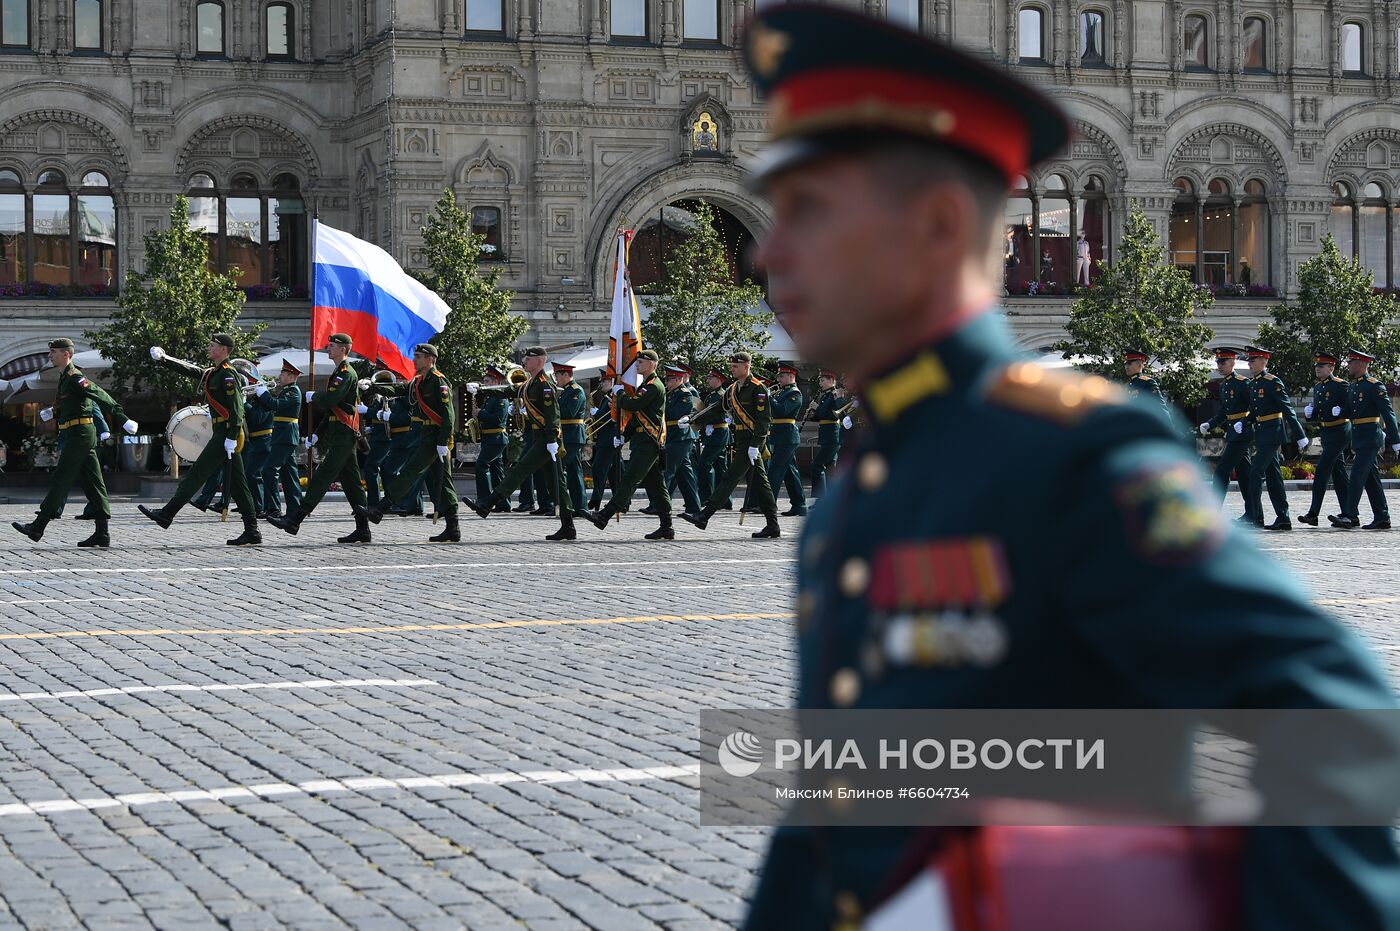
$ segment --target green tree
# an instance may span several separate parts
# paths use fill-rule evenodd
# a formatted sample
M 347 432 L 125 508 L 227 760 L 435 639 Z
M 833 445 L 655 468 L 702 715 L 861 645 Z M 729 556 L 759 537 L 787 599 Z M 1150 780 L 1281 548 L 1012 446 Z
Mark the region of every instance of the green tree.
M 435 338 L 439 349 L 439 368 L 455 386 L 480 379 L 487 364 L 505 360 L 529 325 L 525 319 L 511 313 L 512 293 L 496 286 L 502 267 L 479 263 L 486 237 L 472 232 L 468 215 L 459 207 L 450 188 L 438 199 L 426 226 L 422 228 L 428 269 L 413 274 L 444 300 L 450 309 L 444 330 Z
M 1125 351 L 1139 348 L 1157 361 L 1150 373 L 1157 378 L 1169 398 L 1189 407 L 1202 400 L 1208 375 L 1205 347 L 1215 334 L 1211 328 L 1196 319 L 1214 303 L 1209 290 L 1193 283 L 1188 272 L 1163 263 L 1163 249 L 1157 233 L 1140 208 L 1135 205 L 1127 219 L 1119 256 L 1114 264 L 1099 263 L 1097 283 L 1074 302 L 1066 329 L 1070 337 L 1054 346 L 1067 358 L 1078 355 L 1088 359 L 1078 367 L 1111 378 L 1122 379 L 1122 356 Z
M 715 210 L 702 200 L 694 210 L 695 226 L 688 237 L 668 252 L 665 263 L 666 279 L 657 285 L 643 329 L 643 345 L 657 351 L 665 359 L 681 361 L 700 373 L 739 350 L 758 351 L 767 345 L 773 314 L 761 308 L 762 288 L 750 280 L 734 283 L 734 262 L 715 224 Z
M 236 339 L 235 357 L 252 358 L 252 343 L 267 325 L 257 324 L 242 328 L 235 327 L 246 297 L 236 284 L 237 270 L 229 274 L 217 274 L 208 268 L 208 242 L 200 231 L 190 228 L 187 199 L 181 194 L 170 212 L 168 229 L 155 229 L 144 235 L 145 270 L 127 269 L 124 286 L 116 300 L 117 308 L 105 326 L 84 333 L 94 346 L 113 362 L 112 378 L 117 392 L 145 391 L 169 405 L 192 396 L 196 387 L 189 378 L 151 362 L 148 348 L 161 345 L 170 356 L 204 364 L 211 333 L 228 332 Z
M 1356 259 L 1342 257 L 1330 232 L 1323 238 L 1321 251 L 1298 268 L 1299 294 L 1294 302 L 1279 303 L 1270 308 L 1271 322 L 1260 326 L 1258 344 L 1272 351 L 1270 370 L 1276 372 L 1294 394 L 1306 391 L 1313 383 L 1314 352 L 1345 353 L 1354 347 L 1378 356 L 1371 370 L 1382 379 L 1393 377 L 1400 362 L 1400 331 L 1394 323 L 1398 308 L 1392 296 L 1373 293 L 1373 275 Z

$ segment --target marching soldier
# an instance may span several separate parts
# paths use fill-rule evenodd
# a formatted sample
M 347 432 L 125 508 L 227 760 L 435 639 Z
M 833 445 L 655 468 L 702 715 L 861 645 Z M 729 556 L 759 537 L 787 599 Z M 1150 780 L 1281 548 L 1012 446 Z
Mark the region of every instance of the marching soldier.
M 562 481 L 559 458 L 561 434 L 556 386 L 547 371 L 547 353 L 542 347 L 531 347 L 524 352 L 523 366 L 529 377 L 519 388 L 509 385 L 485 387 L 473 382 L 466 386 L 468 392 L 474 395 L 514 397 L 532 429 L 530 442 L 496 489 L 484 500 L 465 499 L 467 506 L 483 518 L 487 518 L 498 503 L 508 500 L 511 493 L 529 476 L 537 473 L 547 464 L 553 474 L 557 495 L 560 528 L 544 539 L 551 541 L 575 540 L 576 536 L 572 509 L 567 487 Z
M 1343 455 L 1350 444 L 1351 428 L 1349 417 L 1349 387 L 1347 381 L 1335 375 L 1337 356 L 1319 352 L 1315 358 L 1315 375 L 1318 381 L 1313 388 L 1312 402 L 1304 407 L 1304 417 L 1310 421 L 1316 416 L 1320 423 L 1319 437 L 1322 445 L 1322 454 L 1318 462 L 1313 484 L 1311 505 L 1308 511 L 1297 519 L 1302 523 L 1316 526 L 1330 478 L 1333 483 L 1340 509 L 1345 514 L 1348 497 L 1348 477 Z
M 1262 512 L 1255 510 L 1256 498 L 1250 494 L 1252 462 L 1248 451 L 1253 437 L 1253 423 L 1249 420 L 1251 391 L 1249 379 L 1235 372 L 1236 361 L 1240 351 L 1230 347 L 1221 347 L 1215 350 L 1217 369 L 1221 376 L 1219 388 L 1219 408 L 1212 419 L 1199 425 L 1200 435 L 1205 436 L 1215 429 L 1223 429 L 1225 445 L 1214 472 L 1214 478 L 1222 499 L 1227 490 L 1232 472 L 1236 475 L 1239 488 L 1244 501 L 1245 513 L 1238 519 L 1242 522 L 1262 526 L 1263 520 Z
M 326 351 L 335 366 L 324 389 L 305 392 L 305 401 L 310 406 L 311 434 L 306 441 L 307 448 L 315 448 L 320 440 L 317 430 L 323 430 L 326 435 L 320 464 L 309 481 L 301 505 L 288 508 L 284 517 L 270 517 L 268 522 L 294 536 L 302 523 L 316 508 L 333 482 L 339 481 L 353 512 L 357 529 L 336 541 L 345 544 L 370 543 L 372 538 L 366 514 L 367 502 L 356 453 L 360 426 L 359 376 L 348 360 L 352 345 L 352 337 L 343 333 L 330 335 Z M 314 420 L 319 416 L 322 420 L 319 428 Z
M 619 453 L 614 441 L 620 438 L 615 421 L 606 413 L 611 405 L 611 393 L 615 379 L 610 367 L 604 373 L 593 395 L 589 415 L 597 425 L 592 436 L 593 455 L 590 466 L 593 485 L 589 500 L 588 510 L 595 511 L 601 507 L 604 491 L 614 480 L 613 467 Z
M 555 362 L 553 368 L 558 387 L 558 400 L 564 456 L 562 465 L 564 480 L 569 490 L 570 500 L 576 515 L 581 514 L 586 500 L 583 477 L 582 451 L 587 442 L 586 428 L 587 420 L 588 396 L 583 387 L 574 382 L 574 366 Z
M 478 456 L 475 467 L 476 486 L 478 499 L 489 499 L 502 480 L 504 474 L 503 461 L 509 438 L 510 400 L 497 394 L 478 398 L 476 411 L 481 433 Z M 506 373 L 494 365 L 487 365 L 482 384 L 488 388 L 506 384 Z M 497 511 L 509 512 L 510 508 L 508 501 L 497 505 Z
M 365 427 L 365 433 L 369 448 L 362 465 L 362 471 L 365 482 L 367 501 L 371 507 L 377 506 L 381 499 L 381 474 L 392 447 L 390 404 L 388 398 L 381 394 L 377 405 L 368 406 L 367 423 Z M 392 385 L 397 379 L 395 373 L 385 369 L 373 374 L 370 381 Z
M 1253 378 L 1250 382 L 1250 419 L 1254 425 L 1256 451 L 1251 474 L 1251 503 L 1262 524 L 1262 491 L 1266 486 L 1277 518 L 1274 523 L 1262 527 L 1267 530 L 1284 531 L 1292 529 L 1288 501 L 1280 469 L 1282 456 L 1281 449 L 1295 434 L 1300 451 L 1311 444 L 1293 406 L 1284 382 L 1267 369 L 1270 351 L 1249 345 L 1246 349 Z
M 461 540 L 458 513 L 458 498 L 452 476 L 451 454 L 454 441 L 456 403 L 450 384 L 437 367 L 438 349 L 432 344 L 424 343 L 414 347 L 413 358 L 416 375 L 406 384 L 375 384 L 367 380 L 361 382 L 360 388 L 381 396 L 400 396 L 409 398 L 424 422 L 417 451 L 385 484 L 385 501 L 391 502 L 400 498 L 432 472 L 434 477 L 428 483 L 436 513 L 444 515 L 446 525 L 442 533 L 429 538 L 432 543 L 455 543 Z M 379 524 L 385 512 L 383 501 L 366 509 L 369 522 Z
M 790 507 L 783 516 L 807 516 L 807 505 L 802 482 L 796 468 L 796 456 L 800 443 L 800 431 L 798 419 L 802 411 L 804 397 L 797 384 L 798 368 L 796 362 L 784 361 L 779 363 L 777 377 L 778 388 L 771 393 L 772 424 L 769 440 L 770 457 L 767 474 L 776 500 L 780 487 L 786 486 L 789 495 Z
M 703 530 L 746 473 L 756 501 L 765 517 L 765 527 L 751 535 L 755 538 L 778 538 L 781 534 L 777 518 L 776 504 L 766 470 L 760 460 L 768 435 L 771 417 L 768 390 L 752 373 L 752 357 L 748 352 L 740 351 L 730 356 L 730 369 L 733 380 L 725 394 L 725 411 L 732 420 L 735 452 L 725 476 L 718 483 L 698 517 L 682 513 L 681 518 Z
M 253 387 L 254 403 L 272 413 L 272 431 L 270 449 L 262 475 L 265 508 L 269 517 L 282 515 L 281 499 L 278 494 L 279 486 L 287 501 L 288 510 L 299 507 L 302 497 L 297 456 L 301 444 L 299 427 L 302 395 L 295 385 L 302 372 L 284 357 L 276 386 L 272 388 L 259 384 Z
M 812 462 L 812 494 L 816 499 L 826 495 L 826 475 L 837 463 L 843 430 L 848 430 L 854 425 L 848 413 L 842 412 L 846 405 L 845 392 L 839 386 L 839 373 L 827 368 L 820 369 L 818 384 L 821 392 L 809 409 L 818 423 L 818 446 Z
M 72 362 L 75 346 L 70 338 L 57 338 L 49 343 L 49 361 L 60 373 L 55 404 L 40 413 L 45 422 L 56 418 L 60 439 L 58 460 L 49 490 L 39 507 L 34 520 L 28 523 L 13 522 L 11 526 L 35 542 L 41 541 L 46 525 L 60 516 L 72 486 L 78 482 L 88 500 L 84 513 L 91 513 L 95 523 L 94 532 L 77 546 L 86 548 L 110 546 L 109 528 L 110 506 L 97 454 L 98 435 L 94 425 L 94 405 L 106 408 L 108 420 L 133 436 L 137 431 L 137 424 L 128 418 L 120 405 L 105 391 L 91 382 Z
M 689 385 L 690 369 L 682 363 L 676 362 L 665 365 L 665 416 L 666 426 L 664 452 L 664 490 L 669 513 L 672 489 L 679 488 L 686 512 L 696 514 L 700 512 L 701 506 L 694 460 L 692 456 L 696 434 L 690 426 L 679 426 L 680 418 L 689 418 L 697 409 L 698 393 Z M 660 502 L 654 500 L 653 505 L 660 515 Z
M 247 437 L 242 455 L 251 495 L 259 518 L 266 518 L 271 511 L 279 510 L 271 503 L 276 500 L 275 491 L 270 496 L 263 480 L 263 475 L 271 455 L 274 415 L 271 410 L 253 401 L 257 387 L 266 388 L 260 379 L 256 379 L 244 387 L 245 428 Z
M 388 422 L 391 442 L 390 451 L 381 469 L 381 480 L 385 485 L 402 470 L 419 448 L 422 423 L 415 411 L 412 397 L 400 396 L 390 399 L 390 414 Z M 399 516 L 423 516 L 423 482 L 416 482 L 402 499 L 389 501 L 390 513 Z
M 1397 708 L 1395 696 L 1359 641 L 1316 607 L 1277 564 L 1231 532 L 1170 420 L 1107 380 L 1043 368 L 1020 358 L 995 303 L 1003 288 L 994 256 L 1012 182 L 1054 155 L 1070 140 L 1069 119 L 1040 91 L 982 59 L 940 41 L 831 4 L 770 4 L 757 11 L 744 43 L 756 90 L 768 103 L 774 144 L 761 154 L 751 180 L 771 201 L 772 224 L 760 252 L 774 303 L 802 356 L 844 371 L 870 420 L 853 460 L 806 523 L 797 559 L 797 704 L 800 709 L 1115 708 Z M 774 834 L 745 926 L 752 930 L 954 926 L 942 898 L 996 912 L 997 901 L 968 903 L 959 877 L 877 916 L 916 877 L 925 888 L 947 833 L 913 826 L 821 827 L 792 824 Z M 1239 864 L 1244 919 L 1227 926 L 1245 931 L 1394 931 L 1400 908 L 1400 861 L 1388 826 L 1249 828 Z M 986 464 L 1033 448 L 1040 468 L 1011 480 L 1002 467 L 969 471 L 958 458 L 939 455 L 939 435 L 977 435 Z M 1063 863 L 1078 863 L 1080 851 L 1062 846 Z M 927 495 L 926 488 L 947 486 L 955 495 Z
M 1124 353 L 1124 368 L 1127 379 L 1126 386 L 1131 395 L 1155 399 L 1164 412 L 1170 412 L 1170 407 L 1158 382 L 1144 372 L 1148 356 L 1143 350 L 1129 350 Z
M 102 447 L 111 437 L 110 428 L 102 414 L 100 405 L 95 403 L 92 407 L 93 428 L 97 438 L 97 445 L 95 451 L 99 459 L 99 467 L 102 466 Z M 79 485 L 85 496 L 86 502 L 82 511 L 74 516 L 74 520 L 96 520 L 100 512 L 100 501 L 91 485 L 79 479 Z M 58 431 L 56 442 L 56 449 L 60 457 L 66 444 L 67 431 Z M 64 508 L 60 507 L 60 516 Z M 52 413 L 52 408 L 48 409 Z
M 721 480 L 729 467 L 728 456 L 731 439 L 730 434 L 730 425 L 724 411 L 723 403 L 728 376 L 718 368 L 712 368 L 707 376 L 707 392 L 703 397 L 701 414 L 692 418 L 692 426 L 701 428 L 701 449 L 697 464 L 699 497 L 702 502 L 710 499 L 717 481 Z M 721 506 L 723 510 L 732 510 L 732 501 L 727 496 Z
M 665 470 L 662 458 L 668 432 L 666 388 L 656 373 L 660 356 L 653 350 L 643 350 L 638 354 L 636 366 L 641 380 L 634 393 L 626 393 L 623 385 L 616 385 L 611 389 L 625 425 L 625 439 L 630 445 L 628 463 L 613 496 L 601 511 L 587 513 L 586 518 L 600 530 L 605 530 L 613 516 L 626 508 L 636 488 L 642 485 L 655 505 L 660 527 L 644 537 L 648 540 L 673 540 L 672 505 L 665 486 Z M 617 437 L 613 444 L 619 448 L 624 437 Z
M 1353 380 L 1349 386 L 1348 403 L 1352 426 L 1352 444 L 1355 451 L 1355 458 L 1349 480 L 1347 507 L 1342 514 L 1330 519 L 1333 525 L 1341 529 L 1350 529 L 1360 526 L 1359 513 L 1360 496 L 1364 487 L 1373 512 L 1373 520 L 1361 529 L 1391 530 L 1387 501 L 1377 468 L 1377 463 L 1383 441 L 1394 452 L 1400 452 L 1400 430 L 1394 409 L 1384 385 L 1368 371 L 1375 357 L 1363 351 L 1352 349 L 1348 355 L 1348 368 Z
M 161 347 L 151 347 L 150 354 L 153 361 L 200 380 L 200 389 L 209 407 L 214 434 L 177 488 L 173 497 L 161 508 L 153 510 L 143 505 L 138 506 L 139 511 L 164 529 L 168 529 L 177 513 L 209 478 L 222 469 L 230 481 L 226 481 L 224 493 L 237 504 L 244 527 L 243 533 L 227 543 L 234 546 L 259 545 L 262 539 L 257 524 L 256 511 L 246 479 L 243 460 L 239 453 L 244 440 L 244 407 L 240 375 L 228 362 L 235 341 L 230 334 L 218 333 L 211 337 L 206 351 L 212 367 L 205 369 L 188 362 L 168 357 Z

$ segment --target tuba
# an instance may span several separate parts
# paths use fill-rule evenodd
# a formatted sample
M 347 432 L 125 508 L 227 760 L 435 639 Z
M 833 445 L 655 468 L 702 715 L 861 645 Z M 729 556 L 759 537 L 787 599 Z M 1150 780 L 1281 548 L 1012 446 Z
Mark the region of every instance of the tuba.
M 523 402 L 513 402 L 514 412 L 512 416 L 510 429 L 511 433 L 517 436 L 523 436 L 525 427 L 525 416 Z M 512 366 L 507 373 L 508 383 L 518 389 L 529 381 L 529 376 L 521 366 Z

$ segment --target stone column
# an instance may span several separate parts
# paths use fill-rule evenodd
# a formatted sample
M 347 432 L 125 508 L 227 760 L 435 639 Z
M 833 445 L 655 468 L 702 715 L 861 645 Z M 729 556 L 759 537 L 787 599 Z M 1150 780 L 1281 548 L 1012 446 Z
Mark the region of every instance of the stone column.
M 1195 225 L 1195 241 L 1196 245 L 1195 256 L 1195 266 L 1194 281 L 1198 284 L 1204 283 L 1203 257 L 1204 247 L 1203 223 L 1204 217 L 1204 207 L 1206 195 L 1199 191 L 1196 196 Z
M 1238 270 L 1240 261 L 1239 252 L 1240 213 L 1242 202 L 1241 197 L 1237 194 L 1231 198 L 1232 211 L 1231 216 L 1231 235 L 1230 258 L 1227 268 L 1227 282 L 1234 283 L 1238 281 Z

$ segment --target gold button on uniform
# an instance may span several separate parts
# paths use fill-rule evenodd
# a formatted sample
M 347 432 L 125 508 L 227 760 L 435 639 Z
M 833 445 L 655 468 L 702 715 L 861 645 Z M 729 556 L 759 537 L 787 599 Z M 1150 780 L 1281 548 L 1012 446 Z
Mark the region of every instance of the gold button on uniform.
M 829 688 L 831 701 L 838 707 L 850 707 L 859 696 L 861 688 L 861 677 L 854 669 L 847 667 L 839 670 L 831 677 Z
M 869 452 L 860 460 L 857 471 L 857 480 L 860 488 L 865 491 L 872 492 L 879 490 L 887 482 L 889 470 L 887 461 L 881 454 L 874 452 Z
M 865 560 L 858 557 L 852 557 L 845 562 L 840 571 L 839 584 L 844 595 L 854 598 L 863 595 L 869 583 L 870 573 L 868 564 Z
M 841 921 L 858 924 L 862 916 L 862 911 L 859 899 L 855 894 L 849 891 L 842 891 L 837 894 L 834 900 L 835 911 Z

